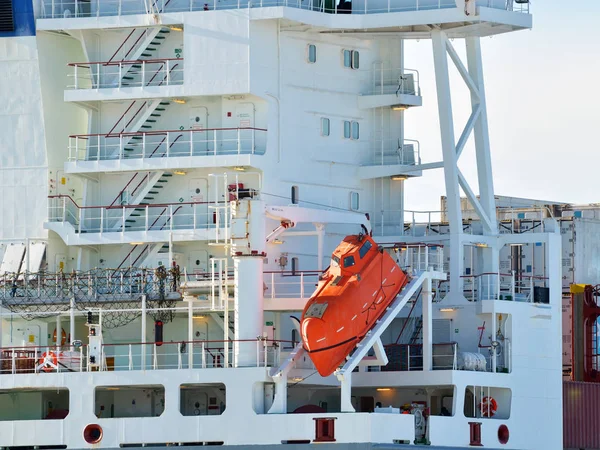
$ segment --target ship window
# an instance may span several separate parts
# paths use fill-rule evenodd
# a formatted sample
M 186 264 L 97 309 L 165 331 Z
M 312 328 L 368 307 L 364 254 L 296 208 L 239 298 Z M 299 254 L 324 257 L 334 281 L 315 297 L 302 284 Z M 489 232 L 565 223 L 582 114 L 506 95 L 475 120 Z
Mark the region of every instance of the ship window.
M 511 389 L 505 388 L 477 386 L 467 386 L 465 391 L 464 410 L 464 414 L 467 418 L 490 419 L 496 419 L 505 420 L 510 418 L 511 410 L 511 404 L 512 394 Z
M 11 421 L 46 420 L 64 420 L 69 414 L 70 407 L 69 402 L 69 390 L 61 387 L 53 388 L 15 389 L 0 390 L 0 422 Z M 12 351 L 4 348 L 2 354 L 2 373 L 31 373 L 35 371 L 34 366 L 40 358 L 35 356 L 35 347 L 30 350 L 18 350 L 20 355 L 16 356 L 17 350 Z M 14 372 L 11 364 L 14 360 L 15 364 Z M 68 362 L 63 361 L 68 366 Z
M 334 255 L 333 257 L 332 255 L 332 261 L 331 263 L 332 267 L 339 267 L 339 265 L 340 259 Z
M 346 268 L 351 267 L 355 265 L 355 261 L 354 256 L 348 256 L 344 258 L 344 267 Z
M 226 410 L 226 386 L 221 383 L 209 383 L 205 384 L 184 384 L 180 385 L 180 413 L 184 416 L 208 416 L 220 415 Z
M 360 57 L 359 56 L 359 52 L 355 50 L 343 50 L 343 61 L 344 67 L 354 69 L 359 69 L 360 62 L 359 61 Z
M 100 386 L 96 387 L 94 395 L 94 410 L 96 417 L 101 418 L 148 417 L 156 417 L 161 416 L 164 411 L 165 397 L 165 388 L 161 385 L 130 386 L 124 385 L 122 386 Z M 127 365 L 127 352 L 114 356 L 116 367 L 123 367 L 121 364 Z M 171 367 L 177 367 L 176 356 Z
M 346 139 L 350 139 L 351 137 L 351 122 L 349 121 L 344 121 L 344 128 L 343 126 L 344 134 L 344 138 Z
M 344 121 L 343 132 L 344 130 L 344 138 L 347 139 L 358 140 L 360 135 L 359 130 L 359 123 L 355 121 Z
M 351 138 L 355 140 L 358 140 L 359 138 L 359 123 L 357 122 L 352 122 L 352 134 Z
M 350 209 L 356 211 L 359 209 L 359 193 L 357 192 L 351 192 L 350 195 Z
M 312 44 L 307 45 L 307 59 L 309 63 L 315 63 L 316 61 L 317 56 L 316 45 Z
M 372 247 L 372 246 L 371 242 L 367 240 L 360 249 L 359 252 L 360 258 L 363 258 L 368 252 Z
M 292 186 L 291 189 L 291 203 L 294 204 L 298 204 L 299 202 L 298 197 L 298 193 L 299 189 L 298 186 Z
M 324 136 L 329 136 L 330 134 L 330 119 L 326 118 L 321 118 L 321 135 Z

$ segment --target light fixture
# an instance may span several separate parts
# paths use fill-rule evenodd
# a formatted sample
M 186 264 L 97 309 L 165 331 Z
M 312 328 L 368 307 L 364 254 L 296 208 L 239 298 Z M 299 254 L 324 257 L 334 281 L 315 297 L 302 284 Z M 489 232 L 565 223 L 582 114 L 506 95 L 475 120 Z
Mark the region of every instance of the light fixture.
M 141 245 L 144 243 L 142 242 L 131 242 L 130 245 L 134 246 Z
M 404 111 L 408 109 L 408 105 L 399 104 L 397 105 L 392 105 L 391 108 L 392 110 L 397 111 Z
M 247 169 L 243 166 L 236 166 L 232 168 L 234 169 L 232 170 L 237 171 L 243 172 Z
M 106 387 L 107 391 L 117 391 L 121 389 L 118 387 L 107 387 L 107 389 Z
M 409 178 L 405 175 L 394 175 L 390 178 L 394 181 L 404 181 L 408 179 Z
M 270 243 L 273 244 L 280 245 L 284 243 L 285 242 L 279 239 L 275 239 Z
M 489 246 L 485 243 L 476 243 L 475 246 L 479 248 L 486 248 Z
M 445 308 L 440 308 L 439 312 L 453 312 L 457 309 L 452 307 L 447 307 Z
M 182 170 L 175 170 L 172 172 L 176 175 L 186 175 L 186 172 Z
M 384 392 L 391 391 L 391 388 L 377 388 L 376 390 L 379 392 Z
M 179 98 L 174 98 L 173 101 L 174 103 L 181 104 L 185 104 L 187 100 Z
M 181 25 L 171 25 L 170 27 L 169 25 L 169 29 L 173 31 L 183 31 L 183 26 Z
M 303 379 L 302 377 L 294 377 L 293 376 L 292 381 L 298 383 L 304 380 Z
M 202 315 L 198 316 L 193 316 L 193 319 L 204 319 L 207 317 L 205 316 Z

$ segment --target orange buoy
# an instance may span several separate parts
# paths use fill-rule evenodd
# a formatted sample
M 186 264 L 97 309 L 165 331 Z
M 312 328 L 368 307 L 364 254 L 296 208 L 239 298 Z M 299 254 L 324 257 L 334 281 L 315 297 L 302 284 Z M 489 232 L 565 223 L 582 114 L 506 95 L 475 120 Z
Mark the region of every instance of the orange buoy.
M 497 411 L 497 406 L 498 408 L 497 402 L 493 397 L 489 397 L 485 396 L 482 400 L 479 405 L 482 417 L 493 417 Z
M 306 305 L 302 315 L 301 332 L 304 347 L 321 376 L 330 376 L 384 313 L 389 305 L 408 282 L 408 277 L 395 262 L 390 255 L 378 247 L 371 237 L 363 234 L 347 236 L 333 253 L 330 267 L 322 275 L 316 291 Z

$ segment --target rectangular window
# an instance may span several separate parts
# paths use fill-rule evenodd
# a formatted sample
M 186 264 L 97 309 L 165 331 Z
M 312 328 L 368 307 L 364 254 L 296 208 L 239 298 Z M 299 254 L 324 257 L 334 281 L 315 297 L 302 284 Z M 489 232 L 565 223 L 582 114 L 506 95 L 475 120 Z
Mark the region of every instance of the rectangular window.
M 307 59 L 309 63 L 315 63 L 317 58 L 316 45 L 310 44 L 307 47 Z
M 507 388 L 476 386 L 467 386 L 465 391 L 464 412 L 465 417 L 469 418 L 490 419 L 496 419 L 505 420 L 510 419 L 512 395 L 511 389 Z
M 359 139 L 359 123 L 357 122 L 352 122 L 352 139 L 357 140 Z
M 344 121 L 343 127 L 344 129 L 344 133 L 343 135 L 345 139 L 347 139 L 358 140 L 360 136 L 359 125 L 359 123 L 355 121 Z
M 344 257 L 344 267 L 346 268 L 351 267 L 355 265 L 355 260 L 353 256 L 346 256 L 348 257 Z
M 372 247 L 372 245 L 370 241 L 366 241 L 363 245 L 359 250 L 359 254 L 361 259 L 365 256 Z
M 15 389 L 6 389 L 0 390 L 0 422 L 7 421 L 50 420 L 62 420 L 66 418 L 70 409 L 68 389 L 59 387 L 53 388 Z M 14 364 L 22 363 L 23 359 L 20 355 Z M 11 361 L 2 360 L 3 363 Z
M 291 262 L 292 275 L 297 275 L 298 268 L 298 264 L 299 260 L 298 257 L 292 257 Z
M 292 186 L 291 191 L 291 203 L 294 204 L 298 204 L 299 202 L 298 196 L 299 190 L 298 186 Z
M 152 417 L 159 417 L 164 411 L 165 388 L 161 385 L 133 386 L 98 386 L 95 390 L 94 412 L 98 418 Z
M 359 193 L 357 192 L 351 192 L 350 195 L 350 209 L 356 211 L 359 209 Z
M 360 65 L 360 61 L 359 52 L 355 50 L 343 50 L 343 61 L 344 67 L 354 69 L 359 69 Z
M 324 136 L 329 136 L 330 134 L 330 119 L 326 118 L 321 118 L 321 135 Z
M 343 135 L 345 139 L 350 139 L 351 137 L 351 122 L 349 121 L 344 121 L 343 126 Z
M 220 415 L 226 410 L 226 386 L 221 383 L 209 383 L 205 384 L 184 384 L 180 385 L 180 413 L 184 416 L 195 416 Z

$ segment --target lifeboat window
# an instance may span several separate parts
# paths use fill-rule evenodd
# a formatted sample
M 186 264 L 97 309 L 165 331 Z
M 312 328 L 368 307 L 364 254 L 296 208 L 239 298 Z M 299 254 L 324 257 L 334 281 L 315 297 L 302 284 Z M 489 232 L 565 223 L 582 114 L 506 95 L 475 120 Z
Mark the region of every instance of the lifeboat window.
M 360 258 L 362 259 L 368 252 L 372 247 L 372 246 L 371 242 L 367 240 L 360 249 L 359 252 Z
M 344 267 L 346 268 L 351 267 L 355 265 L 355 261 L 354 256 L 348 256 L 344 258 Z
M 339 267 L 339 264 L 340 260 L 336 255 L 332 256 L 332 261 L 331 263 L 332 267 Z

